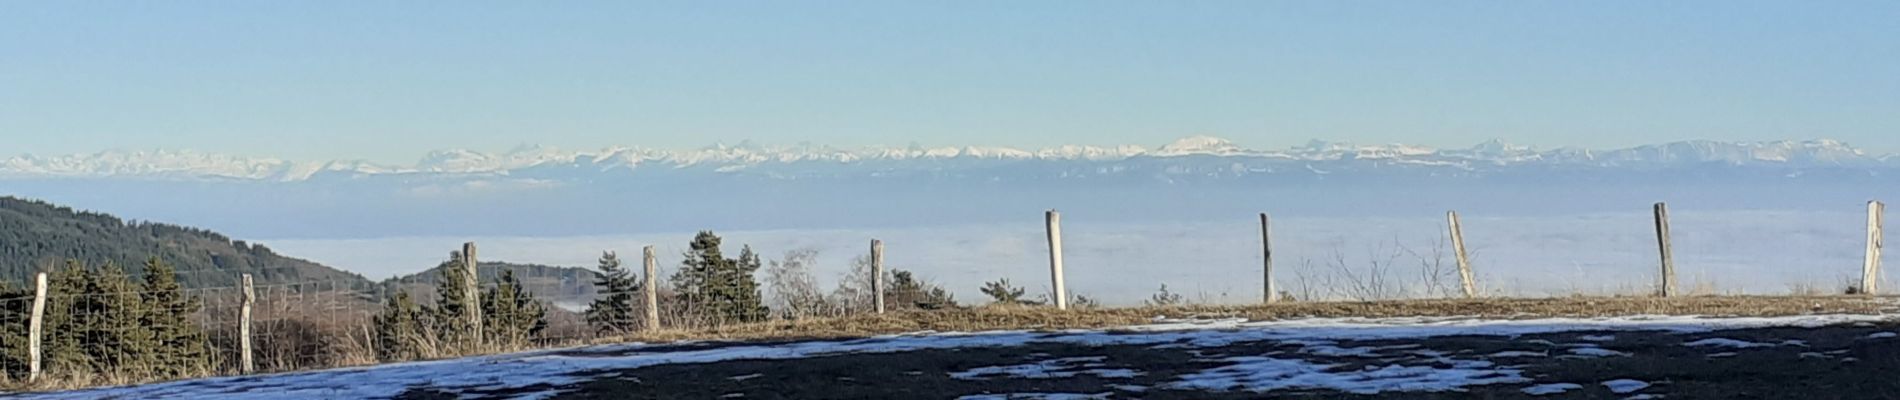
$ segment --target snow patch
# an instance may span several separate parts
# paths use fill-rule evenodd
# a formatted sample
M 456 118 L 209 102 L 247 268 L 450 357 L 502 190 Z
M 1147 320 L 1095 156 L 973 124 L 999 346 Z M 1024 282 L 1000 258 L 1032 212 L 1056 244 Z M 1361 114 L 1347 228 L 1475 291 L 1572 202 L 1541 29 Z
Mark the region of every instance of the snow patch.
M 1685 346 L 1694 347 L 1716 347 L 1739 348 L 1774 347 L 1770 344 L 1750 342 L 1724 338 L 1709 338 L 1700 340 L 1684 343 Z
M 1540 396 L 1556 394 L 1560 394 L 1572 390 L 1582 389 L 1583 385 L 1572 383 L 1555 383 L 1553 384 L 1545 384 L 1527 387 L 1521 390 L 1526 394 L 1534 396 Z
M 1601 384 L 1614 393 L 1619 394 L 1628 394 L 1650 387 L 1649 383 L 1641 381 L 1629 379 L 1608 380 Z
M 980 380 L 1000 377 L 1011 378 L 1034 379 L 1066 378 L 1084 375 L 1092 375 L 1105 378 L 1132 378 L 1139 375 L 1138 372 L 1126 369 L 1092 369 L 1106 366 L 1100 363 L 1107 357 L 1076 357 L 1041 361 L 1033 364 L 983 367 L 960 372 L 948 373 L 953 378 L 963 380 Z
M 1885 317 L 1854 315 L 1813 315 L 1805 316 L 1753 318 L 1707 318 L 1695 316 L 1650 316 L 1492 320 L 1463 317 L 1363 318 L 1325 318 L 1256 322 L 1237 319 L 1176 322 L 1102 330 L 1077 330 L 1056 334 L 1023 331 L 965 332 L 889 335 L 866 339 L 766 345 L 736 344 L 725 347 L 654 352 L 655 346 L 636 343 L 294 373 L 201 379 L 140 386 L 22 395 L 22 399 L 173 398 L 218 397 L 232 399 L 323 398 L 390 398 L 418 386 L 450 393 L 523 388 L 540 385 L 557 387 L 587 381 L 608 371 L 661 365 L 711 363 L 738 360 L 785 360 L 837 354 L 893 353 L 937 349 L 1017 346 L 1046 343 L 1102 346 L 1186 343 L 1196 346 L 1222 346 L 1233 343 L 1296 340 L 1381 340 L 1463 336 L 1511 336 L 1586 331 L 1652 331 L 1686 333 L 1765 327 L 1815 327 L 1838 324 L 1891 320 Z M 1448 368 L 1391 366 L 1373 371 L 1328 372 L 1325 365 L 1260 357 L 1230 359 L 1235 365 L 1204 371 L 1195 379 L 1170 384 L 1179 387 L 1258 390 L 1303 385 L 1356 392 L 1449 390 L 1488 383 L 1524 382 L 1518 371 L 1508 369 Z M 1596 348 L 1569 349 L 1577 355 L 1620 356 L 1628 354 Z M 522 393 L 523 398 L 554 394 L 553 390 L 542 393 Z
M 1173 389 L 1266 392 L 1285 389 L 1327 389 L 1359 394 L 1376 394 L 1389 391 L 1402 392 L 1440 392 L 1458 390 L 1470 386 L 1528 382 L 1520 370 L 1508 369 L 1487 370 L 1481 369 L 1441 368 L 1392 365 L 1357 371 L 1329 371 L 1337 365 L 1311 363 L 1303 360 L 1263 357 L 1236 357 L 1222 360 L 1236 364 L 1181 376 L 1181 380 L 1165 385 Z
M 1590 357 L 1626 357 L 1631 355 L 1629 353 L 1593 347 L 1586 347 L 1582 348 L 1577 348 L 1569 349 L 1570 353 L 1575 356 Z
M 1495 353 L 1489 355 L 1489 357 L 1496 358 L 1535 358 L 1548 357 L 1547 353 L 1540 352 L 1518 351 L 1503 351 Z

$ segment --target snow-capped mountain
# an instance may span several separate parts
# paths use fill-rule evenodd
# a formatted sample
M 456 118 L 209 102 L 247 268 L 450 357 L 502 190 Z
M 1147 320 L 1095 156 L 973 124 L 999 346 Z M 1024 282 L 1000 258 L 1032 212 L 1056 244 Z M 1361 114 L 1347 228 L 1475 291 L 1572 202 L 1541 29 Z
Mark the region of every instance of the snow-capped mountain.
M 1152 149 L 1131 145 L 1105 147 L 1068 145 L 1032 150 L 1003 147 L 872 147 L 845 149 L 819 145 L 764 146 L 748 142 L 683 150 L 636 147 L 612 147 L 590 151 L 571 151 L 539 146 L 523 146 L 500 154 L 458 149 L 432 151 L 412 165 L 386 165 L 354 160 L 306 162 L 182 151 L 115 151 L 47 157 L 24 155 L 0 161 L 0 178 L 61 178 L 65 177 L 177 179 L 204 178 L 291 182 L 326 176 L 426 175 L 431 176 L 507 176 L 542 170 L 581 171 L 600 174 L 624 174 L 656 169 L 683 169 L 722 172 L 750 171 L 772 176 L 799 176 L 817 167 L 836 175 L 856 167 L 866 171 L 925 171 L 949 173 L 982 167 L 987 174 L 1008 174 L 997 162 L 1077 162 L 1095 167 L 1063 172 L 1061 177 L 1130 170 L 1123 164 L 1164 165 L 1167 173 L 1273 173 L 1277 171 L 1326 171 L 1392 167 L 1443 168 L 1469 172 L 1540 166 L 1603 168 L 1662 168 L 1682 166 L 1762 166 L 1788 168 L 1900 168 L 1894 155 L 1873 155 L 1835 140 L 1752 142 L 1689 141 L 1607 150 L 1568 148 L 1544 150 L 1493 140 L 1465 148 L 1440 149 L 1406 144 L 1363 145 L 1315 140 L 1301 146 L 1275 150 L 1249 149 L 1224 138 L 1192 135 Z

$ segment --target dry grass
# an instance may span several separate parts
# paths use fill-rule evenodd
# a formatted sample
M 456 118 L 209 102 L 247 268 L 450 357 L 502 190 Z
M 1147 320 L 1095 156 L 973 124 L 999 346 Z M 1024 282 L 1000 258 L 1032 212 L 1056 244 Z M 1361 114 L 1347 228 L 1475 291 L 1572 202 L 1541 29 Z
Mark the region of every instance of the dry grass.
M 848 338 L 921 331 L 1038 330 L 1104 328 L 1149 323 L 1155 316 L 1184 317 L 1232 317 L 1260 320 L 1323 317 L 1473 316 L 1494 318 L 1585 317 L 1640 315 L 1776 316 L 1815 314 L 1873 314 L 1896 309 L 1893 299 L 1843 296 L 1785 297 L 1754 296 L 1725 296 L 1664 299 L 1639 297 L 1582 297 L 1535 299 L 1416 300 L 1290 303 L 1247 306 L 1194 306 L 1117 308 L 1061 311 L 1046 307 L 1001 306 L 950 310 L 894 312 L 888 314 L 764 322 L 690 330 L 666 330 L 593 340 L 593 344 L 629 341 L 660 342 L 683 340 L 763 340 Z

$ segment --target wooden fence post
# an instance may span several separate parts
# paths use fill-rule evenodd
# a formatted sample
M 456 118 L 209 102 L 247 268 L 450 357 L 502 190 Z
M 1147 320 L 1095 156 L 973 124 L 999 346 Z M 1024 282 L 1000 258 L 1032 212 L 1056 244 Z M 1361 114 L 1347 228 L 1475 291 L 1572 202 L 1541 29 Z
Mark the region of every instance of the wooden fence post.
M 35 280 L 35 297 L 30 316 L 28 344 L 29 370 L 29 382 L 37 381 L 42 371 L 42 344 L 44 317 L 44 312 L 47 301 L 48 284 L 47 273 L 37 273 Z
M 1884 238 L 1883 226 L 1884 220 L 1884 203 L 1877 201 L 1870 201 L 1868 205 L 1867 226 L 1867 239 L 1863 270 L 1862 293 L 1869 295 L 1878 295 L 1879 278 Z
M 1655 226 L 1660 255 L 1660 285 L 1659 294 L 1663 297 L 1671 297 L 1676 296 L 1676 281 L 1672 250 L 1670 239 L 1670 231 L 1667 204 L 1660 202 L 1654 205 Z
M 1279 297 L 1273 281 L 1273 255 L 1271 241 L 1270 216 L 1266 213 L 1259 213 L 1263 260 L 1264 298 L 1264 303 L 1274 303 L 1278 301 Z
M 643 288 L 646 319 L 645 329 L 650 332 L 658 331 L 660 327 L 660 319 L 657 287 L 658 281 L 656 276 L 657 272 L 656 250 L 653 245 L 644 246 L 643 262 L 645 275 Z
M 872 273 L 871 275 L 875 309 L 877 313 L 882 314 L 886 312 L 884 274 L 883 241 L 874 239 L 871 242 L 871 263 Z
M 242 301 L 240 311 L 240 363 L 241 373 L 246 375 L 254 373 L 253 339 L 252 330 L 253 308 L 256 296 L 254 290 L 252 274 L 243 274 L 241 279 L 242 283 Z
M 1473 272 L 1469 260 L 1467 251 L 1462 233 L 1461 221 L 1457 212 L 1451 211 L 1447 213 L 1449 231 L 1460 276 L 1462 292 L 1466 298 L 1475 298 L 1477 294 Z
M 1052 301 L 1060 311 L 1068 309 L 1068 302 L 1063 269 L 1063 260 L 1059 213 L 1055 210 L 1048 210 L 1045 215 L 1046 219 L 1046 228 L 1050 259 L 1050 268 L 1052 276 L 1053 294 Z
M 466 242 L 463 247 L 463 257 L 465 273 L 465 281 L 464 306 L 469 322 L 471 342 L 478 348 L 482 345 L 483 328 L 481 306 L 479 298 L 480 287 L 479 283 L 477 249 L 474 242 Z

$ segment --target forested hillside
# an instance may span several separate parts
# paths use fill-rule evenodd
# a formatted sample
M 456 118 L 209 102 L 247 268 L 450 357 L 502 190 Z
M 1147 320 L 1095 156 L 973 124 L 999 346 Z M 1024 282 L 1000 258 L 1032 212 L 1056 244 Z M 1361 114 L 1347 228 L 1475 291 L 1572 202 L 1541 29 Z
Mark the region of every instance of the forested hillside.
M 24 283 L 36 272 L 48 271 L 72 259 L 88 265 L 100 265 L 109 262 L 125 268 L 131 276 L 142 275 L 145 259 L 155 256 L 176 267 L 180 283 L 189 288 L 236 286 L 244 273 L 251 273 L 258 284 L 326 281 L 337 282 L 339 287 L 367 287 L 372 283 L 359 275 L 335 269 L 309 261 L 278 255 L 268 248 L 202 229 L 152 222 L 126 221 L 108 214 L 76 210 L 40 201 L 0 196 L 0 280 Z

